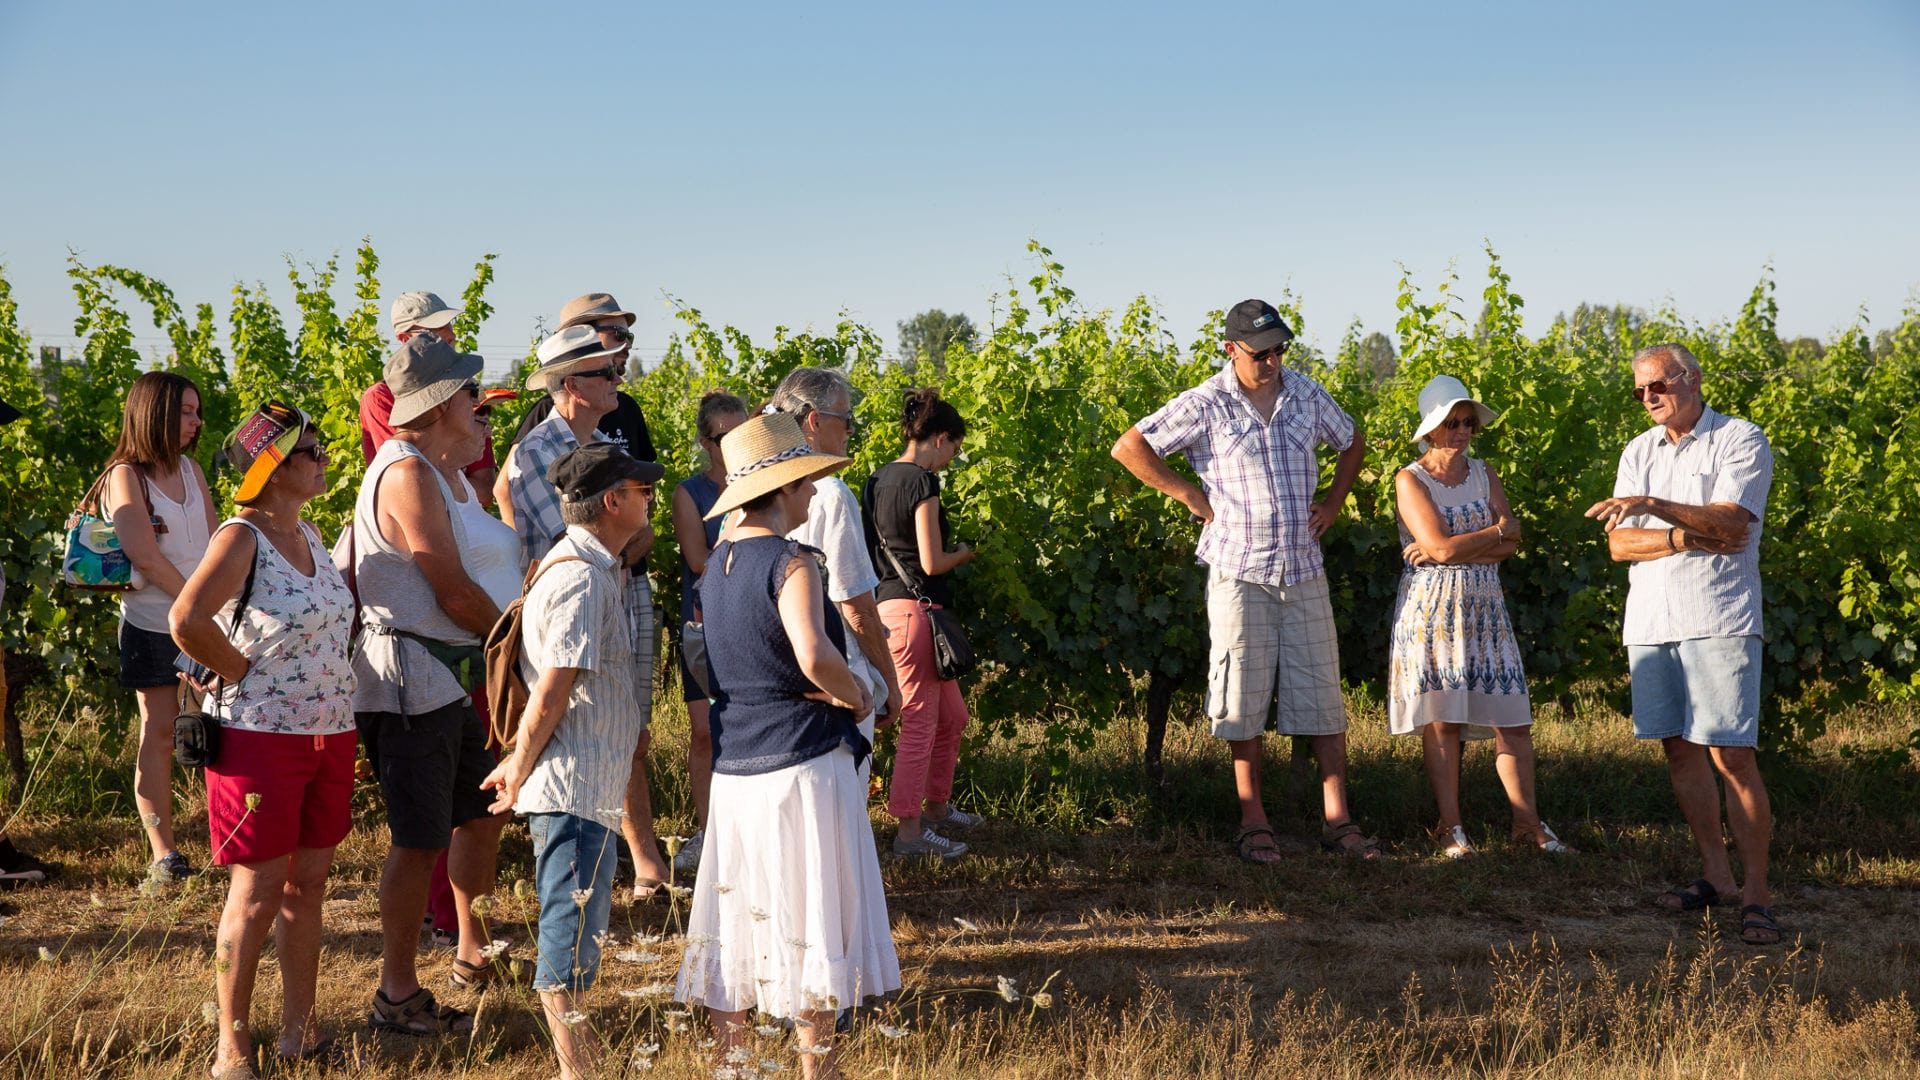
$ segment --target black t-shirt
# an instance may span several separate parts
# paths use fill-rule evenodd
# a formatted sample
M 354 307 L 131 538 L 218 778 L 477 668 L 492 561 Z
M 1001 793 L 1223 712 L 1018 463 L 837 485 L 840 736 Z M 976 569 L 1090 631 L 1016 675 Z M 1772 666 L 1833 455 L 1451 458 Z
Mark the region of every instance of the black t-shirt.
M 951 592 L 946 574 L 929 577 L 921 565 L 915 520 L 915 508 L 928 499 L 939 499 L 939 480 L 937 475 L 911 463 L 895 461 L 876 470 L 867 484 L 867 540 L 879 582 L 874 592 L 877 601 L 915 597 L 913 591 L 902 579 L 881 544 L 894 554 L 928 599 L 944 607 L 951 607 Z M 945 506 L 939 507 L 938 520 L 943 544 L 951 542 L 951 530 Z
M 599 420 L 597 429 L 634 458 L 644 461 L 657 461 L 657 456 L 644 415 L 638 403 L 624 392 L 618 392 L 616 409 Z M 544 393 L 527 413 L 513 439 L 516 444 L 530 429 L 550 416 L 553 408 L 551 396 Z

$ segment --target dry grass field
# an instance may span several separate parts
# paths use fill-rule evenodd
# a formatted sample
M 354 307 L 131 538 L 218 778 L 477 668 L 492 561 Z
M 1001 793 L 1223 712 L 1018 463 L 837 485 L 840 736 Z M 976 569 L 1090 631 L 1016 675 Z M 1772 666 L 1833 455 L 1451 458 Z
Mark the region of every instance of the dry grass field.
M 1837 718 L 1808 753 L 1767 762 L 1776 808 L 1776 904 L 1790 941 L 1766 951 L 1740 945 L 1732 913 L 1679 917 L 1651 906 L 1660 889 L 1696 876 L 1657 754 L 1632 742 L 1624 719 L 1597 700 L 1537 724 L 1543 809 L 1580 856 L 1559 860 L 1507 843 L 1503 802 L 1484 746 L 1468 754 L 1467 810 L 1482 857 L 1450 864 L 1434 856 L 1417 742 L 1387 739 L 1379 706 L 1356 697 L 1353 787 L 1359 817 L 1395 857 L 1370 866 L 1300 848 L 1278 867 L 1249 867 L 1231 857 L 1230 783 L 1224 748 L 1187 723 L 1169 732 L 1165 785 L 1141 778 L 1138 718 L 1126 718 L 1057 778 L 1005 743 L 974 748 L 963 762 L 963 804 L 991 813 L 972 856 L 952 866 L 888 862 L 889 901 L 908 987 L 897 999 L 861 1014 L 843 1044 L 849 1077 L 1912 1077 L 1920 1074 L 1920 773 L 1902 747 L 1915 715 L 1866 707 Z M 65 715 L 38 728 L 60 773 L 13 824 L 15 838 L 66 868 L 55 885 L 6 897 L 18 910 L 0 926 L 0 1077 L 200 1077 L 210 1061 L 211 937 L 225 876 L 213 872 L 162 896 L 136 890 L 146 856 L 130 812 L 118 813 L 127 754 L 89 723 Z M 360 1038 L 366 1076 L 548 1077 L 555 1071 L 530 993 L 495 989 L 482 1000 L 448 989 L 449 953 L 427 953 L 427 970 L 441 996 L 481 1010 L 474 1037 L 433 1041 L 368 1036 L 365 1021 L 380 951 L 374 884 L 386 841 L 375 798 L 363 791 L 354 835 L 338 850 L 318 1006 L 327 1031 Z M 615 1047 L 613 1076 L 715 1076 L 702 1027 L 660 994 L 681 954 L 670 909 L 615 910 L 614 930 L 627 940 L 591 996 L 591 1020 Z M 496 932 L 527 952 L 529 840 L 518 827 L 507 833 Z M 658 719 L 655 766 L 664 832 L 684 831 L 684 713 Z M 1283 830 L 1310 836 L 1309 790 L 1276 741 L 1268 794 Z M 798 1074 L 791 1035 L 768 1027 L 739 1076 Z M 197 863 L 208 854 L 198 781 L 181 780 L 182 836 Z M 254 1011 L 255 1036 L 270 1048 L 279 988 L 269 948 Z

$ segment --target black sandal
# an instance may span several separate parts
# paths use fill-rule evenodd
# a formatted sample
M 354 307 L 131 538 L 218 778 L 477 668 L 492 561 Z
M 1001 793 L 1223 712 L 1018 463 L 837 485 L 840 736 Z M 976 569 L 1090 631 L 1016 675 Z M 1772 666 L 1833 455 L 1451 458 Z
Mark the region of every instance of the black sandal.
M 1747 905 L 1742 908 L 1741 939 L 1746 945 L 1762 947 L 1777 944 L 1783 940 L 1784 932 L 1770 908 L 1762 905 Z
M 1681 912 L 1693 912 L 1714 906 L 1732 903 L 1735 898 L 1733 894 L 1722 894 L 1707 880 L 1701 877 L 1685 885 L 1668 889 L 1655 900 L 1656 905 L 1666 910 Z M 1674 903 L 1667 902 L 1668 897 L 1676 898 Z

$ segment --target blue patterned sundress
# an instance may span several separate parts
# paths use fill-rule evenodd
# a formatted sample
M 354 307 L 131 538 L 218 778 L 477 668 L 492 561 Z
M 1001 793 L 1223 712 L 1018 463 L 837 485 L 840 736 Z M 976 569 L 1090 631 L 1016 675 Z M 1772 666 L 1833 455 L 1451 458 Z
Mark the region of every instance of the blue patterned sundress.
M 1433 721 L 1466 725 L 1466 738 L 1488 738 L 1493 727 L 1520 726 L 1532 721 L 1526 681 L 1496 565 L 1454 565 L 1406 566 L 1400 580 L 1391 635 L 1389 718 L 1391 733 L 1408 734 Z M 1487 528 L 1494 523 L 1485 468 L 1481 461 L 1470 458 L 1467 479 L 1453 488 L 1440 483 L 1416 462 L 1405 467 L 1430 493 L 1450 537 Z M 1401 522 L 1400 534 L 1403 547 L 1413 539 Z

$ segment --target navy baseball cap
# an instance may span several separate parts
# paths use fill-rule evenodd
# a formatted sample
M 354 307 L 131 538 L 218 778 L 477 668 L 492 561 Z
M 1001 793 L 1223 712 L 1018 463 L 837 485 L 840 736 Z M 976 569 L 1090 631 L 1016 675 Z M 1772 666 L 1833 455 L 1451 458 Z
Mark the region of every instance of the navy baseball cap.
M 1248 299 L 1234 306 L 1225 318 L 1225 340 L 1241 342 L 1256 353 L 1289 343 L 1295 335 L 1272 306 L 1258 299 Z

